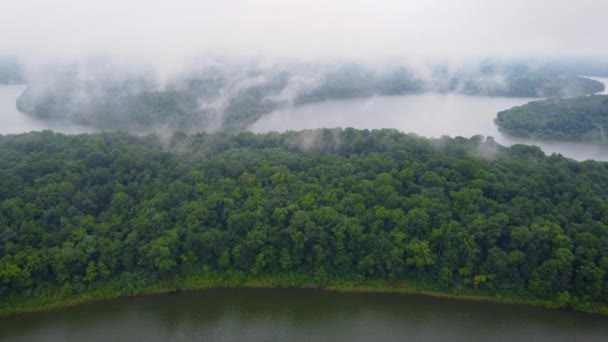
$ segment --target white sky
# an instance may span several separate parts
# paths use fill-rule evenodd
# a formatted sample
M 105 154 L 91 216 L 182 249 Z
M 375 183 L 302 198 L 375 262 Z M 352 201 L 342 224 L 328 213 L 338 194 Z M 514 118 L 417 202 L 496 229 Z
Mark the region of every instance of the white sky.
M 32 58 L 77 58 L 93 54 L 105 54 L 121 57 L 143 58 L 162 63 L 176 62 L 184 58 L 202 54 L 299 58 L 303 59 L 336 58 L 372 59 L 405 56 L 428 58 L 460 58 L 494 56 L 557 56 L 566 55 L 608 57 L 608 0 L 420 0 L 416 1 L 366 0 L 163 0 L 0 0 L 0 53 L 14 53 Z

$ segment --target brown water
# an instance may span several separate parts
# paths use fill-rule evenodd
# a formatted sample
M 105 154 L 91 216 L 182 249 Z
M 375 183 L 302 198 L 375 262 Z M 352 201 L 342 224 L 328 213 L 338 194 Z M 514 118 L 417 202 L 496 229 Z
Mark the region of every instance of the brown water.
M 5 341 L 514 341 L 518 342 L 529 341 L 549 342 L 564 341 L 608 341 L 608 317 L 565 311 L 554 311 L 533 307 L 442 299 L 411 295 L 334 293 L 311 290 L 216 289 L 208 291 L 134 298 L 90 304 L 47 312 L 24 315 L 0 320 L 0 340 Z

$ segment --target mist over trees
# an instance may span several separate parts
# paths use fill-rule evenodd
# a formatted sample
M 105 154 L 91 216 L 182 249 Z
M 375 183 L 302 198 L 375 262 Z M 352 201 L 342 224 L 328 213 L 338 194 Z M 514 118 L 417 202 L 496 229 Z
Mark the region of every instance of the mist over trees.
M 234 131 L 244 130 L 264 115 L 278 108 L 328 100 L 386 95 L 400 95 L 427 92 L 445 92 L 481 96 L 545 97 L 585 95 L 603 91 L 603 83 L 565 73 L 557 74 L 540 72 L 528 64 L 523 65 L 485 61 L 470 67 L 455 68 L 444 65 L 431 65 L 422 70 L 403 64 L 395 63 L 378 66 L 349 62 L 326 64 L 310 64 L 287 62 L 268 63 L 218 60 L 200 62 L 159 81 L 153 68 L 132 68 L 127 65 L 116 65 L 110 60 L 98 59 L 84 63 L 49 67 L 48 70 L 33 77 L 30 85 L 19 99 L 17 105 L 20 110 L 41 119 L 57 118 L 70 120 L 99 129 L 123 129 L 139 132 L 148 132 L 154 130 L 184 130 L 189 132 L 227 130 Z

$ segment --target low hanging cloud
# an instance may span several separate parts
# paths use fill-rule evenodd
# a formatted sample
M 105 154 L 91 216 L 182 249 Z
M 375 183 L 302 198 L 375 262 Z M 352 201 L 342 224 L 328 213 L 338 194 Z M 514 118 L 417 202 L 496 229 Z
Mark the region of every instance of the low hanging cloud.
M 446 1 L 340 0 L 327 1 L 315 0 L 228 0 L 224 1 L 188 0 L 160 1 L 134 0 L 53 0 L 5 0 L 2 7 L 3 18 L 0 22 L 0 50 L 33 59 L 60 58 L 71 59 L 97 54 L 151 62 L 163 66 L 168 73 L 180 68 L 187 59 L 201 55 L 242 56 L 263 58 L 334 59 L 345 58 L 374 60 L 406 56 L 411 59 L 446 58 L 458 59 L 480 56 L 608 56 L 608 45 L 601 43 L 601 35 L 608 30 L 608 1 L 588 0 L 515 0 L 502 2 L 479 0 Z

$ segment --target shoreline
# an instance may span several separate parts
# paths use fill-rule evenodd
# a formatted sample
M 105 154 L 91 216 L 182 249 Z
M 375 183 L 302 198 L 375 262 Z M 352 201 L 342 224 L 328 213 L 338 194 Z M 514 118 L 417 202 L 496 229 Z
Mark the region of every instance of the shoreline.
M 0 304 L 0 319 L 18 316 L 33 313 L 43 312 L 72 307 L 85 304 L 137 297 L 176 294 L 183 292 L 194 292 L 220 288 L 293 289 L 314 290 L 341 293 L 385 293 L 422 296 L 427 297 L 454 300 L 493 303 L 509 305 L 522 305 L 550 309 L 560 309 L 589 314 L 608 316 L 608 305 L 596 303 L 571 303 L 567 305 L 559 305 L 555 302 L 547 300 L 513 296 L 490 295 L 480 292 L 470 291 L 463 293 L 452 293 L 425 286 L 420 283 L 403 281 L 371 280 L 360 283 L 337 281 L 330 281 L 325 286 L 312 281 L 308 277 L 298 276 L 294 284 L 293 277 L 288 281 L 283 277 L 272 277 L 252 278 L 236 282 L 225 279 L 220 279 L 215 275 L 211 277 L 200 276 L 168 280 L 130 291 L 120 291 L 114 290 L 109 287 L 101 287 L 79 294 L 66 296 L 56 293 L 52 296 L 43 298 L 17 296 L 9 297 L 5 303 Z

